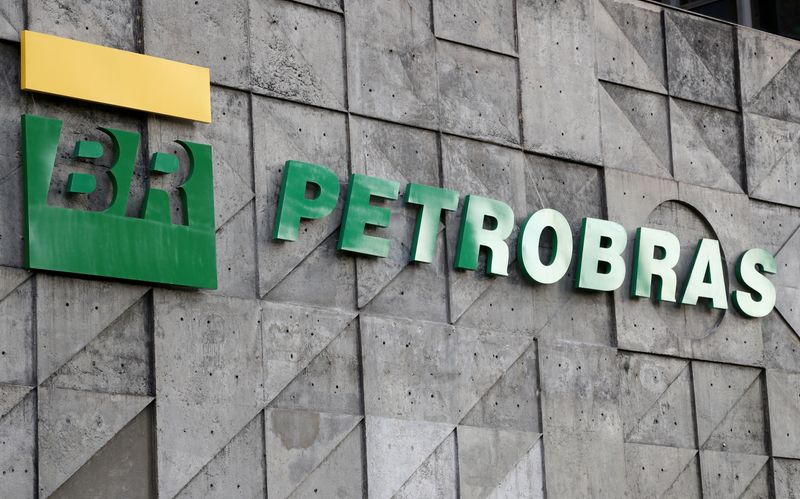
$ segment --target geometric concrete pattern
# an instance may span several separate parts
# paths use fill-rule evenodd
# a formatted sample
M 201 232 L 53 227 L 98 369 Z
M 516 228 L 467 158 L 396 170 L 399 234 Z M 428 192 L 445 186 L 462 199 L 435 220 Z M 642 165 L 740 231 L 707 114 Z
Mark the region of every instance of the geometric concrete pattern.
M 0 297 L 0 498 L 374 497 L 379 498 L 763 497 L 800 498 L 800 56 L 800 43 L 637 0 L 207 0 L 172 2 L 155 0 L 0 0 Z M 53 204 L 99 211 L 106 206 L 109 184 L 99 180 L 97 195 L 59 195 L 72 168 L 69 149 L 76 140 L 106 140 L 94 127 L 108 126 L 142 133 L 128 215 L 140 212 L 150 152 L 177 153 L 182 168 L 176 179 L 153 179 L 153 185 L 170 193 L 172 221 L 179 224 L 185 215 L 177 192 L 188 160 L 175 138 L 213 146 L 218 289 L 196 291 L 24 270 L 19 116 L 25 112 L 64 120 L 50 197 Z M 577 239 L 582 217 L 614 219 L 629 231 L 624 261 L 630 266 L 636 226 L 672 231 L 682 243 L 676 273 L 682 284 L 699 238 L 716 238 L 722 244 L 727 290 L 740 289 L 733 265 L 744 250 L 760 246 L 777 257 L 777 308 L 766 318 L 749 320 L 733 309 L 679 306 L 630 297 L 630 274 L 613 294 L 574 290 L 576 243 L 568 273 L 556 285 L 534 285 L 519 270 L 515 248 L 519 226 L 540 207 L 563 212 Z M 212 124 L 202 124 L 19 91 L 19 33 L 24 28 L 210 67 Z M 418 209 L 401 201 L 372 201 L 391 210 L 391 225 L 367 230 L 393 242 L 387 259 L 356 256 L 336 250 L 348 176 L 353 172 L 395 180 L 402 196 L 410 181 L 459 191 L 459 209 L 441 215 L 432 264 L 408 262 Z M 469 193 L 503 201 L 514 210 L 516 226 L 509 239 L 509 277 L 487 276 L 485 256 L 475 272 L 453 269 L 465 197 Z M 271 239 L 286 160 L 320 163 L 336 172 L 342 187 L 338 207 L 325 219 L 303 222 L 295 243 Z

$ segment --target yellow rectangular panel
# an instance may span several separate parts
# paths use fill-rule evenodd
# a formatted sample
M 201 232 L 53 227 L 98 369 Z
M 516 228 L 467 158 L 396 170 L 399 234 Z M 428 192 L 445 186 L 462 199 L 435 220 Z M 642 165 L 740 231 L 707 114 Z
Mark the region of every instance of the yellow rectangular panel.
M 210 69 L 159 58 L 24 30 L 21 36 L 21 89 L 63 96 L 203 122 L 211 123 L 210 82 Z

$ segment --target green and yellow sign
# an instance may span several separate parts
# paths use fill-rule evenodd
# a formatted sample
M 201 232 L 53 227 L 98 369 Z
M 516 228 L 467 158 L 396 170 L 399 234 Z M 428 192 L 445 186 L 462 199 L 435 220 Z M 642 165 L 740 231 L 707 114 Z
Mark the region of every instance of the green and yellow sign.
M 102 211 L 87 211 L 50 205 L 47 200 L 57 156 L 62 128 L 61 120 L 25 114 L 22 118 L 22 152 L 25 198 L 25 255 L 27 268 L 201 288 L 217 288 L 212 161 L 211 145 L 179 141 L 189 159 L 189 175 L 178 189 L 185 220 L 184 224 L 171 223 L 168 192 L 148 186 L 139 216 L 125 216 L 141 139 L 139 132 L 101 128 L 112 144 L 113 162 L 106 172 L 112 188 L 110 205 Z M 208 69 L 27 31 L 22 34 L 21 85 L 23 90 L 36 91 L 200 121 L 210 122 L 210 82 Z M 96 176 L 86 173 L 72 172 L 68 178 L 65 196 L 87 196 L 97 188 Z M 179 157 L 165 153 L 154 153 L 149 163 L 149 175 L 167 175 L 177 173 Z M 91 161 L 103 156 L 105 146 L 101 142 L 84 140 L 76 143 L 71 151 L 73 159 Z

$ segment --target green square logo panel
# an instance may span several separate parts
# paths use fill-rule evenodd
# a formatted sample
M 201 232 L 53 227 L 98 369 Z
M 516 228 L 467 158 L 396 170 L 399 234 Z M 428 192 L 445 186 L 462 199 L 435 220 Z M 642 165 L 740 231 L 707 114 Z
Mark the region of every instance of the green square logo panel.
M 139 218 L 125 215 L 140 137 L 139 133 L 108 128 L 101 128 L 113 144 L 113 161 L 106 173 L 112 186 L 111 202 L 104 211 L 85 211 L 48 205 L 47 198 L 53 173 L 62 126 L 61 120 L 25 114 L 22 120 L 23 159 L 25 198 L 25 258 L 27 268 L 181 286 L 213 289 L 217 288 L 212 165 L 212 151 L 209 145 L 178 141 L 189 157 L 189 174 L 178 190 L 185 218 L 185 225 L 173 224 L 170 219 L 169 197 L 167 192 L 151 187 L 147 189 Z M 95 189 L 96 177 L 83 173 L 72 173 L 67 184 L 68 195 L 81 195 L 90 193 Z M 170 174 L 177 170 L 177 157 L 156 152 L 150 165 L 150 175 Z M 77 159 L 102 156 L 102 144 L 90 142 L 78 142 L 73 154 Z

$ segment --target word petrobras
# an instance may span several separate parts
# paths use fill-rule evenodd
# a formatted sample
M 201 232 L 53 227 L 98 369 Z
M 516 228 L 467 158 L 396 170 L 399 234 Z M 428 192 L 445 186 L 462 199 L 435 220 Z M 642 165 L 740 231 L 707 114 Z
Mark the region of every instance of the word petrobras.
M 688 275 L 679 290 L 675 268 L 680 256 L 680 243 L 674 233 L 640 226 L 636 230 L 631 268 L 630 296 L 695 306 L 701 299 L 716 309 L 728 309 L 728 295 L 720 243 L 713 239 L 698 240 Z M 486 253 L 486 273 L 506 276 L 509 263 L 509 248 L 507 242 L 514 228 L 514 214 L 510 206 L 500 201 L 475 195 L 465 195 L 454 261 L 456 269 L 477 270 L 481 251 Z M 296 241 L 302 219 L 320 219 L 332 213 L 338 202 L 340 191 L 339 180 L 334 172 L 322 166 L 295 161 L 287 161 L 284 169 L 273 235 L 275 240 Z M 564 216 L 556 210 L 545 208 L 531 214 L 521 226 L 516 244 L 517 262 L 521 271 L 530 281 L 540 284 L 552 284 L 562 279 L 571 265 L 574 245 L 572 229 Z M 367 227 L 387 228 L 390 223 L 391 209 L 370 204 L 372 199 L 397 200 L 400 186 L 397 182 L 354 173 L 349 178 L 337 249 L 377 257 L 387 257 L 391 243 L 388 239 L 364 233 Z M 613 291 L 622 286 L 626 273 L 626 262 L 622 255 L 628 240 L 626 229 L 615 222 L 585 217 L 581 223 L 574 287 L 578 289 L 598 291 Z M 435 254 L 438 229 L 443 211 L 455 211 L 459 204 L 459 193 L 447 189 L 411 183 L 405 187 L 404 202 L 418 207 L 410 255 L 411 262 L 432 263 Z M 736 265 L 736 278 L 746 291 L 734 290 L 730 295 L 732 303 L 741 314 L 748 317 L 763 317 L 770 313 L 776 302 L 776 290 L 765 274 L 775 274 L 778 268 L 774 257 L 764 249 L 753 248 L 739 255 Z M 552 241 L 549 257 L 542 260 L 539 248 L 544 233 L 548 231 Z

